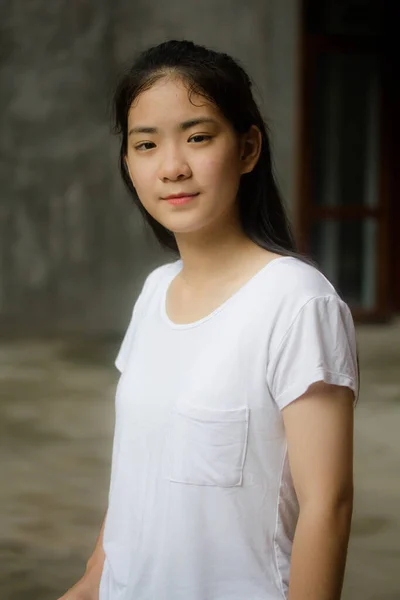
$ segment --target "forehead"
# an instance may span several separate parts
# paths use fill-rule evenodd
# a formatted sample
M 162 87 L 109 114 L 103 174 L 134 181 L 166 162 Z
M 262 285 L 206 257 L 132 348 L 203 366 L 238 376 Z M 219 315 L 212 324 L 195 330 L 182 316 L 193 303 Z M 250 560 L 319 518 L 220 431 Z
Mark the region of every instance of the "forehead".
M 224 119 L 218 108 L 208 100 L 202 96 L 194 92 L 190 93 L 187 86 L 182 80 L 170 77 L 165 77 L 158 81 L 151 87 L 143 92 L 135 99 L 130 108 L 128 116 L 128 121 L 131 126 L 134 123 L 162 126 L 162 123 L 180 122 L 200 115 L 205 116 L 212 116 L 213 118 L 222 122 Z

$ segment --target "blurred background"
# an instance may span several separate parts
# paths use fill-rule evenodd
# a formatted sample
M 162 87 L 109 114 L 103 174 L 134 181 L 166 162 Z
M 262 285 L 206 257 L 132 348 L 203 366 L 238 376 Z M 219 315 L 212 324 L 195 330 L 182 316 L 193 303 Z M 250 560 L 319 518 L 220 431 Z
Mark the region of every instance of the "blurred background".
M 398 433 L 400 422 L 400 204 L 397 197 L 400 180 L 399 61 L 395 47 L 400 11 L 396 0 L 169 0 L 1 0 L 0 5 L 0 428 L 1 437 L 0 538 L 0 600 L 55 600 L 81 576 L 94 545 L 107 505 L 117 374 L 113 361 L 144 278 L 156 266 L 174 259 L 157 245 L 121 185 L 117 167 L 118 141 L 110 134 L 110 99 L 119 74 L 142 48 L 171 38 L 188 39 L 227 52 L 240 60 L 254 80 L 256 96 L 270 129 L 277 178 L 290 215 L 300 249 L 310 254 L 349 304 L 356 322 L 361 366 L 361 393 L 356 415 L 355 479 L 356 499 L 343 598 L 347 600 L 400 600 L 400 444 Z

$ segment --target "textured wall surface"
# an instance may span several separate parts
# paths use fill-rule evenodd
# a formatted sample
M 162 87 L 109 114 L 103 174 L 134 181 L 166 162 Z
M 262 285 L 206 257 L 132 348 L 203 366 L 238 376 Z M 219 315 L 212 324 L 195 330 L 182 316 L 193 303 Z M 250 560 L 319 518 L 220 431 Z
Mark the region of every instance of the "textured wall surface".
M 0 319 L 0 326 L 13 330 L 20 328 L 43 332 L 47 330 L 116 331 L 125 328 L 133 301 L 146 274 L 154 265 L 171 260 L 146 233 L 138 211 L 133 208 L 119 180 L 116 166 L 117 140 L 110 134 L 109 102 L 117 75 L 139 50 L 169 38 L 186 38 L 231 53 L 243 63 L 256 83 L 256 96 L 270 125 L 278 177 L 285 199 L 292 200 L 297 18 L 297 0 L 217 0 L 171 0 L 167 3 L 153 0 L 10 0 L 0 3 Z

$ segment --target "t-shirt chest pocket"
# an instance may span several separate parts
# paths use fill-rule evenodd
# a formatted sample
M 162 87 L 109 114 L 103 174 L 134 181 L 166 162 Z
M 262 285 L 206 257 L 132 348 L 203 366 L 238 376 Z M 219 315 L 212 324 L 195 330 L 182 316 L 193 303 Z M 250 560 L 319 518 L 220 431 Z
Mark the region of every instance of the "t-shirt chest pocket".
M 233 409 L 217 409 L 181 403 L 172 410 L 167 433 L 166 472 L 166 477 L 172 482 L 196 485 L 203 485 L 225 487 L 239 486 L 242 484 L 243 470 L 247 446 L 249 415 L 249 407 L 241 407 Z

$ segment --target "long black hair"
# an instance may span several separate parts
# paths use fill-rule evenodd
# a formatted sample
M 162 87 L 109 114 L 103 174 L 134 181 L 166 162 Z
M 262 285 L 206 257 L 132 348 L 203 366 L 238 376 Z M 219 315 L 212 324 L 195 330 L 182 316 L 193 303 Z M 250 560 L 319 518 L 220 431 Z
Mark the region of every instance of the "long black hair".
M 216 105 L 238 134 L 246 133 L 253 124 L 261 131 L 262 147 L 258 162 L 250 173 L 242 175 L 237 200 L 241 225 L 244 232 L 251 240 L 268 251 L 283 255 L 294 256 L 314 265 L 312 260 L 303 256 L 298 252 L 290 224 L 274 177 L 268 131 L 252 93 L 252 81 L 243 68 L 230 56 L 187 41 L 170 40 L 148 49 L 139 55 L 133 65 L 123 76 L 117 86 L 113 101 L 114 123 L 114 132 L 121 136 L 119 166 L 124 184 L 163 248 L 180 254 L 174 234 L 151 216 L 141 203 L 127 171 L 125 160 L 127 151 L 128 125 L 128 114 L 132 103 L 139 94 L 148 89 L 158 80 L 170 73 L 178 75 L 188 87 L 189 95 L 193 93 L 199 94 Z

